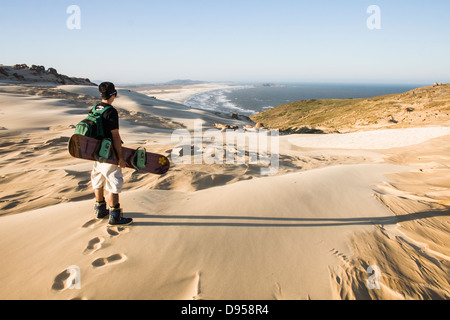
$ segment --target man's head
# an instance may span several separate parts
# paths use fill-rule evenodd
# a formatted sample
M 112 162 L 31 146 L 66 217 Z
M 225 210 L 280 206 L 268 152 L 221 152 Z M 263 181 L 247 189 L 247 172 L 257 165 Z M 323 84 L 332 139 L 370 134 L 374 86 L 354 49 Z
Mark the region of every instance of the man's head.
M 109 82 L 104 82 L 99 85 L 99 90 L 101 94 L 102 100 L 107 101 L 113 101 L 115 97 L 117 97 L 118 94 L 113 83 Z

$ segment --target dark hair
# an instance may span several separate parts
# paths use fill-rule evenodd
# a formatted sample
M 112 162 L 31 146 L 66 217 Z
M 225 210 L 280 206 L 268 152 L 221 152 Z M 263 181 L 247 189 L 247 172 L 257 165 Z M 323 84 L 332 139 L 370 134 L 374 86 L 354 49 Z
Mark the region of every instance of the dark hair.
M 105 100 L 110 98 L 114 95 L 118 96 L 117 95 L 117 92 L 113 83 L 109 82 L 104 82 L 99 85 L 99 90 L 103 99 L 105 99 Z

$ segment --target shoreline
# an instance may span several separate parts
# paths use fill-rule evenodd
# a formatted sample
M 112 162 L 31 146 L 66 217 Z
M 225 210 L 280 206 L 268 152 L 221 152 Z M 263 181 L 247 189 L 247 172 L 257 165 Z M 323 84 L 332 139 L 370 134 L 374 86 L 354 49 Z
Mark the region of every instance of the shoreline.
M 314 100 L 320 99 L 331 100 L 335 99 L 340 100 L 349 98 L 352 99 L 370 99 L 370 97 L 394 94 L 399 94 L 414 88 L 404 85 L 393 86 L 388 84 L 384 85 L 379 85 L 363 86 L 364 90 L 362 94 L 356 92 L 358 89 L 358 85 L 324 84 L 311 84 L 295 83 L 279 85 L 250 84 L 218 83 L 178 86 L 165 86 L 155 87 L 151 90 L 139 91 L 142 93 L 159 98 L 168 100 L 184 104 L 193 108 L 215 112 L 235 112 L 242 115 L 251 116 L 265 111 L 278 106 L 297 101 Z M 243 94 L 242 101 L 238 100 L 229 99 L 227 91 L 221 90 L 228 90 L 251 89 L 256 89 L 256 91 L 249 91 L 249 95 Z M 341 92 L 337 88 L 340 88 L 345 91 Z M 209 92 L 211 95 L 204 95 Z
M 156 86 L 149 88 L 141 89 L 137 88 L 135 91 L 146 95 L 150 97 L 155 97 L 160 100 L 175 102 L 179 103 L 184 104 L 184 102 L 196 95 L 211 91 L 230 88 L 235 86 L 234 85 L 225 83 L 226 84 L 218 83 L 203 83 L 205 84 L 181 85 L 166 85 Z
M 256 86 L 252 85 L 237 85 L 223 88 L 220 88 L 203 92 L 200 92 L 190 97 L 183 102 L 183 104 L 196 109 L 205 110 L 210 112 L 231 113 L 237 113 L 240 115 L 249 116 L 256 113 L 256 111 L 252 110 L 243 109 L 243 107 L 237 105 L 231 101 L 226 98 L 224 90 L 239 90 L 253 88 Z M 218 102 L 223 104 L 221 108 L 211 107 L 209 103 L 205 99 L 205 94 L 207 98 L 208 97 L 214 96 L 215 98 L 213 103 L 218 103 Z M 197 99 L 201 101 L 195 101 L 196 106 L 191 106 L 188 101 L 192 100 Z M 206 94 L 211 93 L 208 95 Z

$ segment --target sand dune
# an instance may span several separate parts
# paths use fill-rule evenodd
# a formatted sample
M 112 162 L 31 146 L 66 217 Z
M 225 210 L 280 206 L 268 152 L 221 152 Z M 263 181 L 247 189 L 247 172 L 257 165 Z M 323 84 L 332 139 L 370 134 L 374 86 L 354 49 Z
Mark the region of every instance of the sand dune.
M 437 137 L 450 134 L 450 127 L 424 127 L 422 128 L 388 129 L 372 131 L 357 132 L 342 134 L 312 135 L 293 135 L 289 138 L 289 142 L 297 146 L 307 148 L 315 148 L 318 144 L 321 148 L 340 149 L 361 149 L 359 150 L 387 149 L 415 145 Z
M 8 293 L 8 297 L 57 299 L 61 298 L 112 299 L 192 299 L 196 281 L 201 281 L 199 299 L 273 299 L 277 294 L 280 299 L 332 298 L 328 266 L 336 264 L 333 249 L 350 254 L 346 246 L 347 234 L 351 231 L 369 230 L 376 223 L 396 223 L 373 196 L 369 186 L 382 180 L 382 172 L 397 172 L 399 167 L 380 165 L 358 165 L 327 168 L 269 178 L 261 178 L 189 193 L 152 190 L 129 191 L 123 195 L 123 205 L 135 220 L 134 227 L 122 229 L 107 229 L 104 222 L 95 222 L 92 218 L 92 200 L 58 205 L 20 214 L 3 217 L 1 226 L 2 246 L 9 249 L 3 255 L 2 269 L 7 277 L 1 279 L 3 288 L 16 287 L 28 289 Z M 83 278 L 82 289 L 78 291 L 51 288 L 59 279 L 59 275 L 70 265 L 79 265 Z M 52 279 L 35 279 L 38 275 L 33 272 L 24 272 L 20 280 L 10 275 L 16 270 L 29 270 L 42 269 Z
M 92 163 L 71 158 L 66 149 L 74 125 L 81 120 L 96 96 L 95 88 L 79 86 L 55 86 L 37 90 L 34 86 L 0 85 L 0 178 L 0 256 L 0 299 L 431 299 L 449 299 L 449 222 L 450 186 L 449 173 L 450 157 L 448 128 L 418 128 L 388 132 L 376 131 L 350 135 L 280 136 L 280 167 L 276 176 L 260 176 L 260 166 L 247 163 L 239 165 L 174 164 L 169 173 L 161 177 L 125 171 L 125 190 L 120 199 L 126 215 L 135 219 L 133 226 L 125 228 L 106 228 L 106 221 L 95 221 L 93 214 L 93 198 L 89 180 Z M 145 145 L 149 150 L 169 155 L 174 147 L 170 134 L 174 128 L 193 129 L 193 120 L 200 119 L 206 128 L 212 128 L 219 115 L 189 108 L 180 104 L 151 98 L 122 88 L 116 106 L 121 109 L 121 132 L 126 145 Z M 367 281 L 371 275 L 367 270 L 374 265 L 380 269 L 380 289 L 369 290 Z
M 135 92 L 127 89 L 118 89 L 119 97 L 115 102 L 115 106 L 127 111 L 136 118 L 138 113 L 144 114 L 148 117 L 162 119 L 161 123 L 165 124 L 169 122 L 176 123 L 177 128 L 183 127 L 193 129 L 193 121 L 198 120 L 211 126 L 216 122 L 225 120 L 221 116 L 199 109 L 193 109 L 177 102 L 168 101 L 152 98 L 142 93 Z M 73 93 L 93 96 L 97 96 L 98 88 L 89 86 L 60 86 L 59 89 Z M 242 122 L 235 120 L 227 119 L 229 123 L 242 125 Z M 191 93 L 191 96 L 199 91 L 194 89 Z M 158 126 L 152 125 L 151 129 L 158 129 Z M 137 128 L 131 128 L 132 131 Z M 176 128 L 171 128 L 171 131 Z

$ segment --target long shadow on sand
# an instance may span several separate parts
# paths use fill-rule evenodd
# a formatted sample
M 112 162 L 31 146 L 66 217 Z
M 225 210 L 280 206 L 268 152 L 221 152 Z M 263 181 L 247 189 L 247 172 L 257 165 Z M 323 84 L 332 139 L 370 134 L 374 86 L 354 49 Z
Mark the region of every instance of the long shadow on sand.
M 207 216 L 203 215 L 197 216 L 169 215 L 151 215 L 131 214 L 137 221 L 132 225 L 139 226 L 192 226 L 215 227 L 334 227 L 354 225 L 392 225 L 403 222 L 430 218 L 442 216 L 450 216 L 450 209 L 442 211 L 428 211 L 399 216 L 377 217 L 351 218 L 295 218 L 273 217 L 230 216 Z M 164 221 L 138 221 L 144 218 L 158 220 L 166 220 Z M 247 222 L 237 222 L 245 220 Z

